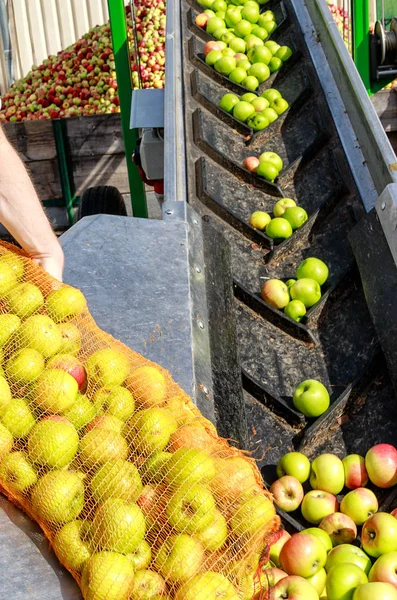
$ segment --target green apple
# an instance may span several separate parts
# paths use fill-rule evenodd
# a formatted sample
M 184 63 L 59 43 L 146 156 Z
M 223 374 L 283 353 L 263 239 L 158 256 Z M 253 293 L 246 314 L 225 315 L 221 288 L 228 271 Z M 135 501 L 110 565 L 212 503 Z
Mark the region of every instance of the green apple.
M 237 67 L 229 74 L 229 79 L 233 82 L 239 84 L 241 84 L 247 76 L 247 74 L 245 70 L 241 68 Z
M 284 308 L 284 313 L 290 318 L 299 323 L 306 314 L 306 308 L 302 302 L 298 300 L 293 300 Z
M 264 45 L 262 46 L 255 47 L 252 57 L 250 57 L 251 62 L 255 64 L 258 63 L 262 63 L 266 65 L 268 65 L 272 57 L 272 54 L 270 50 Z M 269 72 L 269 77 L 270 75 L 270 70 Z
M 319 490 L 310 490 L 304 497 L 301 506 L 301 511 L 303 516 L 309 523 L 317 525 L 321 522 L 324 517 L 337 511 L 338 509 L 338 502 L 335 496 L 326 492 Z
M 246 49 L 246 43 L 242 38 L 238 38 L 236 37 L 230 41 L 229 46 L 235 53 L 245 53 Z
M 307 278 L 315 280 L 321 286 L 327 281 L 329 272 L 327 265 L 321 260 L 317 258 L 313 257 L 309 257 L 301 262 L 297 270 L 297 279 Z
M 205 528 L 195 533 L 195 537 L 202 543 L 206 551 L 215 552 L 221 549 L 226 542 L 228 531 L 226 519 L 219 510 L 215 510 L 214 516 L 210 524 Z
M 237 37 L 244 38 L 250 34 L 252 29 L 252 24 L 248 21 L 244 19 L 242 19 L 234 25 L 234 32 Z
M 133 415 L 135 408 L 135 401 L 131 393 L 125 387 L 118 386 L 114 387 L 105 387 L 98 390 L 94 396 L 93 402 L 98 412 L 103 411 L 107 414 L 112 415 L 123 421 L 127 421 Z
M 270 72 L 273 73 L 277 71 L 282 67 L 283 63 L 280 59 L 273 56 L 270 60 L 268 65 L 269 67 Z
M 99 506 L 93 518 L 92 533 L 94 542 L 104 550 L 119 552 L 125 554 L 133 552 L 143 540 L 145 535 L 146 529 L 145 519 L 141 510 L 137 504 L 133 503 L 128 503 L 121 499 L 114 498 L 110 498 Z
M 283 162 L 280 156 L 274 152 L 272 152 L 266 151 L 268 152 L 264 152 L 259 156 L 259 160 L 262 162 L 263 161 L 272 163 L 279 170 L 277 171 L 281 171 L 283 167 Z
M 251 75 L 249 75 L 243 80 L 241 85 L 248 89 L 252 90 L 256 90 L 259 86 L 259 82 L 257 78 Z
M 244 37 L 247 47 L 247 57 L 250 61 L 251 52 L 253 49 L 259 46 L 263 46 L 264 42 L 259 38 L 251 34 L 245 37 Z
M 225 576 L 220 573 L 212 571 L 198 574 L 190 581 L 184 584 L 176 593 L 175 600 L 216 600 L 218 597 L 226 600 L 238 600 L 239 596 L 231 582 Z
M 315 536 L 316 537 L 320 540 L 326 550 L 327 554 L 331 549 L 332 551 L 333 546 L 332 541 L 329 535 L 322 529 L 317 528 L 319 527 L 311 527 L 313 528 L 308 528 L 301 531 L 300 533 L 304 533 Z M 327 559 L 328 561 L 328 556 Z
M 10 339 L 13 335 L 18 329 L 21 322 L 18 316 L 12 314 L 6 313 L 8 314 L 0 314 L 0 347 L 2 348 Z
M 18 344 L 23 347 L 28 347 L 38 351 L 45 358 L 49 358 L 58 352 L 62 343 L 62 336 L 55 322 L 49 317 L 45 315 L 33 315 L 26 320 L 20 327 L 18 331 Z
M 279 478 L 285 475 L 289 475 L 295 477 L 301 484 L 308 480 L 310 473 L 310 461 L 305 455 L 299 452 L 289 452 L 280 459 L 277 465 L 277 475 Z
M 241 11 L 235 7 L 231 6 L 228 6 L 230 7 L 226 10 L 225 17 L 225 22 L 227 26 L 228 27 L 233 28 L 238 22 L 242 20 Z
M 278 119 L 278 115 L 272 108 L 268 107 L 263 112 L 264 116 L 266 116 L 269 121 L 269 125 Z
M 35 419 L 28 405 L 27 401 L 22 398 L 12 399 L 5 411 L 0 415 L 0 419 L 2 423 L 11 433 L 16 438 L 23 438 L 27 436 L 35 424 Z
M 344 486 L 344 471 L 342 462 L 335 454 L 325 453 L 316 457 L 312 462 L 311 467 L 310 484 L 313 489 L 318 489 L 329 493 L 335 495 L 339 494 L 342 490 Z M 299 385 L 303 386 L 303 391 L 300 390 L 301 395 L 307 393 L 311 388 L 316 398 L 319 390 L 324 393 L 320 386 L 315 385 L 312 389 L 313 383 L 311 382 L 320 383 L 314 380 L 306 380 L 311 383 L 309 390 L 306 389 L 308 385 L 306 381 Z
M 260 131 L 266 128 L 269 124 L 269 122 L 267 118 L 261 113 L 255 113 L 255 114 L 249 117 L 247 121 L 247 125 L 254 131 Z
M 0 261 L 0 297 L 3 297 L 12 290 L 18 285 L 18 280 L 17 275 L 14 271 L 11 265 L 4 261 Z
M 14 442 L 13 437 L 6 427 L 4 427 L 0 422 L 0 460 L 7 456 L 11 450 Z
M 265 528 L 276 514 L 273 502 L 264 496 L 256 495 L 242 501 L 238 504 L 230 520 L 230 526 L 234 534 L 257 542 L 263 533 Z
M 322 594 L 325 589 L 326 582 L 327 578 L 327 574 L 324 568 L 322 568 L 316 573 L 310 577 L 305 580 L 310 583 L 315 589 L 319 595 Z
M 274 41 L 272 40 L 267 40 L 264 45 L 269 48 L 273 55 L 274 56 L 277 51 L 281 46 Z
M 257 62 L 251 66 L 248 72 L 248 76 L 255 76 L 259 83 L 260 84 L 267 80 L 270 76 L 270 71 L 267 65 L 263 63 L 259 62 Z
M 366 488 L 357 488 L 346 494 L 342 500 L 340 507 L 341 512 L 349 516 L 353 520 L 356 525 L 361 525 L 370 517 L 378 511 L 378 501 L 373 491 Z
M 248 118 L 255 113 L 255 108 L 248 102 L 240 100 L 233 108 L 233 117 L 243 122 L 247 121 Z
M 223 110 L 231 114 L 234 108 L 240 101 L 238 96 L 234 94 L 230 93 L 226 93 L 222 98 L 219 104 L 219 107 Z
M 204 556 L 204 549 L 200 541 L 186 534 L 172 535 L 160 546 L 155 556 L 154 562 L 156 569 L 160 572 L 163 577 L 171 583 L 181 583 L 191 579 L 198 572 L 201 567 Z
M 87 359 L 86 366 L 88 376 L 92 384 L 99 385 L 102 387 L 115 387 L 122 384 L 129 374 L 130 368 L 129 362 L 127 356 L 122 352 L 109 348 L 98 350 Z
M 126 425 L 126 432 L 134 447 L 142 454 L 149 455 L 162 451 L 168 444 L 171 434 L 177 430 L 177 424 L 170 413 L 164 408 L 159 408 L 153 407 L 148 409 L 137 412 Z
M 59 349 L 59 353 L 61 353 L 73 355 L 77 355 L 81 347 L 81 334 L 79 328 L 74 324 L 70 322 L 60 323 L 58 326 L 62 339 L 61 347 Z
M 179 487 L 185 485 L 192 485 L 200 483 L 204 484 L 209 482 L 215 477 L 215 466 L 213 460 L 204 452 L 195 448 L 181 448 L 175 452 L 168 462 L 168 469 L 166 475 L 166 480 L 169 485 Z
M 281 93 L 277 90 L 273 88 L 269 88 L 262 93 L 261 96 L 265 98 L 269 101 L 270 104 L 276 100 L 281 98 Z
M 176 494 L 169 500 L 166 511 L 167 518 L 174 529 L 181 533 L 195 534 L 207 528 L 211 523 L 215 516 L 215 501 L 210 491 L 204 485 L 187 486 L 180 488 Z
M 22 386 L 30 384 L 37 379 L 42 372 L 45 366 L 44 358 L 40 353 L 33 349 L 25 348 L 11 355 L 5 366 L 5 372 L 8 379 L 17 384 Z
M 80 458 L 84 467 L 90 468 L 94 466 L 98 467 L 109 462 L 113 462 L 119 459 L 126 460 L 128 455 L 128 446 L 124 437 L 118 432 L 98 427 L 87 432 L 80 440 L 79 449 Z
M 22 319 L 30 316 L 42 307 L 44 303 L 44 299 L 40 289 L 35 285 L 27 282 L 25 283 L 20 283 L 9 292 L 7 296 L 8 305 L 10 312 Z
M 46 305 L 47 314 L 57 323 L 70 320 L 78 316 L 87 308 L 85 298 L 81 291 L 75 288 L 67 286 L 63 286 L 62 288 L 55 290 L 48 295 L 45 305 Z
M 264 301 L 271 306 L 278 309 L 283 309 L 288 303 L 290 301 L 288 289 L 282 280 L 275 279 L 270 279 L 263 284 L 261 288 L 261 296 Z
M 151 562 L 152 558 L 152 554 L 151 549 L 148 543 L 144 540 L 137 546 L 134 552 L 126 554 L 128 558 L 133 565 L 135 571 L 147 569 Z
M 226 42 L 225 37 L 227 40 L 228 34 L 228 30 L 225 28 L 227 27 L 222 27 L 218 29 L 213 33 L 213 37 L 217 40 L 221 40 Z M 225 53 L 225 51 L 222 51 L 222 56 L 228 56 L 229 54 L 230 53 Z
M 357 454 L 351 454 L 344 457 L 342 461 L 343 463 L 345 474 L 345 486 L 350 489 L 353 489 L 363 487 L 368 483 L 368 474 L 365 465 L 365 458 Z
M 52 416 L 41 420 L 32 428 L 28 439 L 28 455 L 30 460 L 34 463 L 52 469 L 60 469 L 67 466 L 74 458 L 78 450 L 79 438 L 76 430 L 71 423 L 67 421 L 64 417 L 56 416 Z
M 236 59 L 236 67 L 239 68 L 240 68 L 247 72 L 249 69 L 251 65 L 251 64 L 247 58 L 238 58 L 240 59 Z
M 287 101 L 283 98 L 277 98 L 272 102 L 270 103 L 270 107 L 274 109 L 277 113 L 279 115 L 283 114 L 289 107 L 289 105 Z
M 21 281 L 24 275 L 24 260 L 27 261 L 13 252 L 5 252 L 0 258 L 0 265 L 5 265 L 10 266 L 13 272 L 16 277 L 17 281 Z
M 3 413 L 8 407 L 11 401 L 11 391 L 9 385 L 7 381 L 4 377 L 0 375 L 0 418 Z
M 277 169 L 272 162 L 265 161 L 260 161 L 256 172 L 260 176 L 273 183 L 277 177 L 279 173 Z M 292 233 L 292 229 L 288 223 L 287 230 L 291 229 L 291 235 Z
M 389 513 L 379 512 L 372 516 L 363 524 L 361 536 L 361 542 L 363 550 L 370 556 L 376 558 L 384 554 L 397 551 L 397 519 Z
M 297 230 L 308 220 L 308 216 L 305 210 L 301 207 L 296 206 L 287 208 L 283 215 L 283 217 L 289 221 L 293 230 Z
M 224 20 L 215 16 L 216 17 L 211 17 L 208 21 L 206 26 L 206 30 L 209 35 L 211 35 L 218 29 L 227 27 L 226 26 L 226 24 Z
M 222 56 L 222 58 L 218 59 L 214 65 L 215 70 L 221 74 L 225 75 L 229 75 L 236 67 L 236 59 L 232 56 Z
M 81 586 L 85 600 L 130 600 L 134 585 L 134 570 L 131 562 L 125 555 L 115 552 L 108 552 L 104 551 L 93 554 L 86 562 L 83 571 L 81 582 Z
M 143 475 L 145 480 L 149 483 L 161 483 L 164 478 L 168 468 L 169 461 L 172 456 L 172 452 L 164 452 L 162 451 L 152 455 L 147 459 L 142 467 L 141 471 Z
M 274 32 L 277 28 L 277 25 L 275 21 L 267 21 L 263 23 L 263 26 L 267 31 L 269 35 Z M 259 22 L 258 23 L 259 25 Z
M 259 39 L 264 40 L 268 37 L 268 33 L 266 29 L 262 27 L 258 26 L 257 26 L 252 29 L 252 35 L 254 35 L 259 38 Z
M 285 282 L 288 289 L 291 288 L 294 283 L 296 283 L 296 280 L 294 279 L 289 279 Z
M 43 475 L 32 489 L 31 500 L 33 513 L 39 521 L 44 521 L 54 525 L 65 523 L 77 518 L 83 508 L 84 502 L 84 487 L 81 474 L 64 470 L 55 470 Z
M 327 554 L 323 544 L 315 537 L 307 534 L 299 533 L 295 533 L 284 545 L 280 554 L 280 564 L 282 569 L 290 575 L 297 575 L 301 577 L 310 577 L 323 568 L 326 562 Z
M 84 395 L 78 394 L 73 404 L 66 410 L 62 413 L 65 418 L 78 430 L 82 429 L 95 418 L 97 413 L 94 404 Z
M 213 10 L 215 12 L 222 11 L 226 11 L 228 7 L 227 1 L 226 3 L 225 0 L 214 0 L 213 5 L 212 3 L 211 10 Z
M 281 46 L 277 51 L 275 54 L 275 57 L 282 60 L 284 62 L 286 62 L 292 55 L 292 50 L 287 46 Z
M 140 570 L 135 573 L 134 587 L 131 596 L 131 600 L 152 600 L 156 598 L 164 598 L 163 592 L 165 591 L 165 581 L 159 574 L 152 570 Z
M 256 229 L 263 231 L 271 220 L 271 218 L 269 214 L 263 211 L 255 211 L 255 212 L 251 214 L 249 221 L 250 225 Z
M 207 7 L 204 11 L 204 14 L 208 15 L 209 19 L 210 18 L 215 16 L 215 12 L 211 10 L 208 8 Z M 204 6 L 204 3 L 202 2 L 200 2 L 198 3 Z
M 252 101 L 258 98 L 259 97 L 255 94 L 251 92 L 247 92 L 241 96 L 240 100 L 245 102 L 252 103 Z
M 364 551 L 358 547 L 350 544 L 341 544 L 332 549 L 327 556 L 327 561 L 325 566 L 326 572 L 336 565 L 348 563 L 353 564 L 357 566 L 364 571 L 367 576 L 369 574 L 372 564 L 370 559 Z
M 265 11 L 266 12 L 261 13 L 261 17 L 264 23 L 265 22 L 270 21 L 274 21 L 275 19 L 275 15 L 273 11 L 269 10 Z
M 14 493 L 23 493 L 37 482 L 37 476 L 36 472 L 28 460 L 25 453 L 21 451 L 17 451 L 6 455 L 0 463 L 0 479 L 5 483 L 6 487 Z
M 277 541 L 270 546 L 269 555 L 270 560 L 276 567 L 280 568 L 280 561 L 279 559 L 282 548 L 287 541 L 292 537 L 286 530 L 282 529 L 281 534 Z
M 76 400 L 78 392 L 78 385 L 76 380 L 68 373 L 62 370 L 49 368 L 44 370 L 38 378 L 35 385 L 35 402 L 40 409 L 49 413 L 62 413 L 70 408 Z
M 129 502 L 136 502 L 143 488 L 140 476 L 138 470 L 135 465 L 128 461 L 119 459 L 105 464 L 96 471 L 91 480 L 91 491 L 94 499 L 99 504 L 111 498 L 117 498 Z
M 358 586 L 353 593 L 352 600 L 397 600 L 397 590 L 393 585 L 389 583 L 379 582 L 369 582 Z
M 311 418 L 320 416 L 322 414 L 328 409 L 330 403 L 330 399 L 328 391 L 322 383 L 316 380 L 305 380 L 297 386 L 293 394 L 293 401 L 295 408 L 306 416 Z M 324 491 L 335 493 L 334 491 L 325 489 Z
M 268 106 L 268 103 L 266 99 L 260 97 L 256 97 L 252 100 L 251 104 L 255 107 L 256 112 L 261 112 L 265 110 Z
M 206 64 L 210 66 L 214 66 L 216 62 L 222 58 L 223 56 L 222 52 L 219 50 L 214 50 L 216 49 L 212 50 L 206 55 L 205 60 Z
M 283 216 L 287 208 L 296 206 L 296 202 L 292 199 L 290 198 L 283 198 L 279 200 L 278 200 L 274 206 L 273 211 L 273 213 L 275 217 L 279 217 Z
M 355 565 L 347 563 L 348 564 L 338 564 L 334 566 L 328 571 L 326 583 L 327 600 L 345 600 L 352 598 L 354 590 L 360 585 L 368 582 L 368 578 L 362 569 Z
M 56 534 L 53 542 L 53 546 L 59 560 L 68 570 L 79 574 L 92 553 L 89 541 L 89 534 L 91 521 L 73 520 L 62 527 Z
M 252 24 L 256 24 L 259 18 L 259 6 L 255 7 L 254 6 L 245 4 L 241 12 L 242 18 L 242 19 L 247 21 Z
M 307 278 L 302 278 L 297 281 L 290 289 L 291 297 L 294 300 L 301 300 L 307 308 L 315 305 L 321 298 L 321 289 L 319 284 L 315 280 Z
M 266 228 L 266 235 L 273 239 L 280 240 L 287 239 L 292 236 L 293 231 L 291 226 L 287 220 L 283 218 L 274 218 L 269 223 Z M 272 164 L 263 162 L 259 166 L 257 172 L 261 169 L 261 165 Z

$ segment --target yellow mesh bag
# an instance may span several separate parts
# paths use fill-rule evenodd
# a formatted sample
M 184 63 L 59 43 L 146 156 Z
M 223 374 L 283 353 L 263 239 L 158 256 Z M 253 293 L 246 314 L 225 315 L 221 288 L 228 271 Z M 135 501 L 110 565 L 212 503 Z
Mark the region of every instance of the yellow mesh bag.
M 165 370 L 121 344 L 95 326 L 81 291 L 58 283 L 15 247 L 3 243 L 0 249 L 0 489 L 42 527 L 57 556 L 80 585 L 85 600 L 155 600 L 162 598 L 181 600 L 246 600 L 262 598 L 267 585 L 261 566 L 270 541 L 278 537 L 279 523 L 270 494 L 265 490 L 255 462 L 217 436 L 216 430 Z

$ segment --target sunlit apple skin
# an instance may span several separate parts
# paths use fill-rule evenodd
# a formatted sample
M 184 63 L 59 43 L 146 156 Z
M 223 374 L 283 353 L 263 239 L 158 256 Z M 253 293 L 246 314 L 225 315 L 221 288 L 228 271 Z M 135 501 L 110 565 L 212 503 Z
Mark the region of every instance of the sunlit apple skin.
M 388 583 L 378 582 L 368 582 L 370 583 L 363 584 L 357 587 L 353 594 L 352 600 L 397 600 L 397 591 L 392 585 Z
M 340 504 L 340 511 L 350 517 L 354 521 L 356 525 L 361 525 L 370 517 L 378 511 L 378 501 L 375 495 L 371 490 L 361 487 L 363 488 L 357 488 L 345 495 Z
M 310 583 L 300 576 L 291 576 L 281 579 L 270 591 L 269 600 L 282 600 L 286 598 L 289 600 L 318 600 L 319 597 L 316 590 Z
M 290 475 L 296 478 L 301 483 L 303 483 L 309 479 L 310 473 L 310 461 L 305 455 L 299 452 L 289 452 L 280 459 L 277 465 L 277 476 L 280 478 L 285 475 Z
M 116 552 L 101 551 L 92 555 L 85 565 L 82 576 L 81 586 L 84 596 L 88 600 L 128 600 L 131 596 L 134 584 L 134 573 L 133 566 L 126 556 Z
M 291 536 L 286 530 L 282 530 L 282 534 L 280 538 L 274 543 L 270 547 L 270 561 L 276 565 L 276 567 L 280 567 L 280 554 L 282 549 L 284 545 L 291 537 Z
M 300 482 L 295 478 L 291 476 L 284 476 L 277 480 L 271 485 L 270 490 L 278 507 L 287 512 L 292 512 L 298 508 L 304 496 L 303 488 Z
M 382 555 L 390 552 L 397 551 L 397 519 L 388 513 L 378 512 L 367 520 L 362 527 L 361 540 L 364 551 L 370 556 L 376 558 Z
M 320 523 L 323 518 L 328 515 L 337 511 L 339 507 L 339 504 L 336 497 L 330 493 L 319 490 L 312 490 L 304 496 L 301 506 L 301 511 L 303 516 L 308 522 L 316 525 Z
M 397 590 L 397 552 L 395 551 L 383 555 L 378 558 L 372 567 L 369 574 L 369 582 L 383 582 L 392 584 Z
M 253 156 L 248 156 L 250 157 L 245 158 L 243 162 L 243 167 L 249 171 L 252 172 L 256 172 L 256 170 L 260 162 L 258 158 Z
M 144 539 L 137 547 L 133 553 L 128 553 L 127 555 L 128 559 L 132 562 L 135 571 L 147 569 L 150 563 L 152 558 L 152 554 L 150 546 Z
M 344 467 L 345 477 L 345 486 L 350 489 L 360 488 L 365 486 L 368 482 L 368 475 L 367 471 L 365 467 L 365 458 L 357 454 L 352 454 L 343 458 L 342 461 Z
M 280 309 L 284 308 L 288 303 L 290 299 L 288 289 L 286 285 L 281 280 L 275 279 L 270 279 L 263 284 L 261 288 L 261 296 L 264 301 L 271 306 Z
M 195 535 L 203 545 L 205 549 L 211 552 L 215 552 L 224 546 L 228 534 L 227 521 L 219 510 L 215 510 L 215 515 L 211 523 L 203 530 L 195 534 Z
M 341 544 L 332 549 L 327 556 L 327 561 L 325 567 L 326 571 L 328 571 L 334 566 L 338 564 L 350 563 L 354 564 L 364 571 L 367 576 L 369 574 L 372 564 L 370 559 L 364 551 L 356 546 L 349 544 Z
M 22 493 L 37 482 L 37 474 L 35 470 L 29 462 L 26 455 L 22 452 L 13 452 L 4 457 L 0 464 L 0 479 L 6 482 L 7 488 L 14 493 Z M 1 456 L 1 441 L 0 443 L 0 458 Z
M 49 472 L 42 476 L 32 490 L 31 501 L 34 514 L 38 519 L 51 523 L 52 525 L 64 523 L 77 518 L 83 508 L 84 502 L 84 485 L 80 474 L 64 470 L 55 470 Z
M 161 576 L 153 570 L 139 570 L 135 572 L 134 587 L 131 596 L 131 600 L 152 600 L 153 597 L 162 595 L 165 590 L 165 582 Z
M 184 582 L 194 577 L 201 567 L 204 556 L 204 549 L 201 543 L 193 537 L 183 534 L 178 534 L 170 537 L 161 545 L 156 554 L 154 563 L 157 569 L 163 577 L 171 582 Z
M 273 567 L 265 569 L 264 568 L 263 572 L 267 581 L 268 581 L 269 587 L 272 587 L 282 579 L 288 577 L 288 574 L 284 571 L 276 567 Z
M 168 504 L 166 511 L 167 516 L 171 525 L 178 531 L 182 533 L 188 533 L 193 535 L 202 531 L 210 525 L 215 516 L 215 501 L 210 491 L 206 486 L 200 485 L 182 487 L 177 493 L 173 495 Z
M 327 599 L 330 600 L 343 600 L 351 597 L 355 588 L 359 585 L 368 583 L 368 579 L 365 573 L 357 565 L 347 563 L 336 565 L 330 569 L 327 575 L 326 585 Z
M 334 546 L 345 543 L 351 543 L 357 536 L 357 527 L 351 518 L 344 514 L 339 512 L 336 512 L 325 517 L 319 525 L 319 528 L 327 532 L 331 539 Z
M 322 383 L 313 379 L 302 381 L 295 389 L 293 395 L 293 403 L 296 409 L 301 412 L 306 416 L 310 418 L 317 417 L 324 413 L 328 408 L 330 404 L 330 399 L 328 391 Z
M 56 534 L 53 545 L 58 558 L 66 568 L 75 572 L 79 572 L 83 569 L 84 565 L 90 557 L 92 553 L 89 542 L 88 533 L 91 525 L 91 521 L 75 520 L 64 525 Z
M 332 454 L 321 454 L 314 459 L 311 466 L 310 484 L 313 489 L 318 489 L 335 495 L 340 493 L 344 486 L 344 471 L 342 461 L 336 456 Z
M 327 574 L 324 568 L 322 568 L 316 573 L 310 577 L 305 579 L 315 588 L 315 589 L 319 595 L 324 591 L 326 583 L 327 578 Z
M 372 447 L 367 453 L 365 459 L 365 464 L 369 478 L 374 484 L 381 488 L 387 488 L 391 487 L 397 483 L 397 451 L 395 447 L 389 444 L 380 444 Z
M 137 504 L 133 503 L 128 503 L 120 499 L 110 498 L 98 507 L 93 519 L 93 537 L 98 547 L 106 550 L 118 552 L 125 554 L 134 552 L 144 538 L 146 527 L 144 516 Z
M 47 364 L 48 368 L 60 369 L 70 374 L 76 381 L 80 392 L 84 392 L 86 388 L 87 381 L 85 368 L 82 364 L 75 356 L 66 354 L 58 354 L 53 357 Z
M 280 567 L 290 575 L 298 575 L 304 577 L 310 577 L 316 573 L 325 566 L 327 556 L 326 551 L 322 543 L 316 538 L 310 535 L 304 534 L 294 534 L 284 545 L 280 554 Z
M 218 598 L 224 600 L 238 600 L 239 597 L 231 582 L 226 577 L 220 573 L 208 571 L 209 572 L 197 574 L 191 581 L 184 584 L 176 593 L 175 600 L 217 600 Z
M 307 528 L 298 533 L 303 533 L 317 537 L 323 544 L 325 548 L 327 553 L 333 548 L 332 540 L 331 539 L 327 532 L 317 527 L 313 527 L 311 528 Z
M 256 495 L 239 503 L 231 517 L 230 522 L 230 527 L 234 534 L 240 537 L 252 540 L 253 543 L 263 539 L 264 531 L 267 525 L 269 525 L 276 514 L 276 511 L 272 501 L 262 495 Z

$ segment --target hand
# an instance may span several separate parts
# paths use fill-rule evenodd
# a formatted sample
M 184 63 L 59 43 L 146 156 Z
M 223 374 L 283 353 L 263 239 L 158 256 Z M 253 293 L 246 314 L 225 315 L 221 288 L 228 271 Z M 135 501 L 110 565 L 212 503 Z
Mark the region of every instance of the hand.
M 64 258 L 62 250 L 58 252 L 57 256 L 31 256 L 32 259 L 38 264 L 48 273 L 53 277 L 62 282 L 63 269 L 64 263 Z

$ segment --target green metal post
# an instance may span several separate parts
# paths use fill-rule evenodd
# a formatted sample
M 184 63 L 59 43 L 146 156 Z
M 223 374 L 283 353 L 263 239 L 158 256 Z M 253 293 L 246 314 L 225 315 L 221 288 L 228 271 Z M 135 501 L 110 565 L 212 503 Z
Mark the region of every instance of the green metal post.
M 137 130 L 130 129 L 130 119 L 132 92 L 132 82 L 126 18 L 125 11 L 124 0 L 108 0 L 109 13 L 118 88 L 124 144 L 127 164 L 129 183 L 133 213 L 135 217 L 148 217 L 145 190 L 137 168 L 132 159 L 132 155 L 135 149 L 138 135 Z
M 74 222 L 74 215 L 73 206 L 76 199 L 72 167 L 68 143 L 66 122 L 62 119 L 57 119 L 52 121 L 53 130 L 57 154 L 58 167 L 64 204 L 65 204 L 68 220 L 68 225 L 72 226 Z
M 370 43 L 369 20 L 369 0 L 352 0 L 352 45 L 353 59 L 359 72 L 365 86 L 369 94 L 371 93 L 370 66 Z

